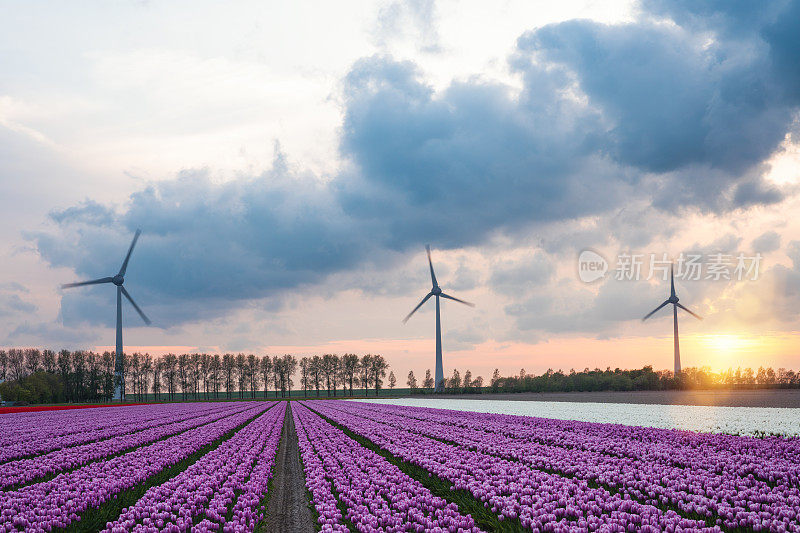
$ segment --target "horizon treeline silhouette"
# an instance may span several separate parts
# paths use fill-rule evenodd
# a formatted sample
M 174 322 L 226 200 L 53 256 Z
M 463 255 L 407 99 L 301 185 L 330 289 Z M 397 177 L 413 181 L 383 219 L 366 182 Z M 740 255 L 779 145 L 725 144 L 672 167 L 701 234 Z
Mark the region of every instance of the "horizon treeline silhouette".
M 300 372 L 300 384 L 306 393 L 313 390 L 318 397 L 323 393 L 330 396 L 353 394 L 354 388 L 374 389 L 377 396 L 389 367 L 382 355 L 330 354 L 298 358 L 293 355 L 274 356 L 239 353 L 213 354 L 194 353 L 155 355 L 137 353 L 124 354 L 123 375 L 123 389 L 129 401 L 151 401 L 266 398 L 272 393 L 276 397 L 290 397 L 296 373 Z M 68 351 L 28 349 L 0 350 L 0 397 L 6 401 L 38 403 L 109 401 L 114 393 L 114 352 Z

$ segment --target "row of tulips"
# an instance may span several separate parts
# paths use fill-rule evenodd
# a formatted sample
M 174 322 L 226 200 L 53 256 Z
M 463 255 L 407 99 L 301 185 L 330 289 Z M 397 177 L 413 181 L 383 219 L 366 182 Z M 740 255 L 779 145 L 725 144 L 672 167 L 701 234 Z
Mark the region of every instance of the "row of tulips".
M 619 435 L 648 433 L 639 428 L 609 425 L 604 429 L 611 439 L 626 444 L 620 452 L 605 448 L 595 436 L 599 431 L 595 428 L 586 432 L 572 432 L 572 442 L 565 441 L 562 435 L 556 435 L 559 444 L 542 444 L 533 429 L 543 420 L 523 417 L 481 416 L 477 426 L 473 420 L 465 423 L 463 413 L 449 411 L 409 409 L 390 406 L 357 405 L 358 414 L 390 425 L 446 441 L 459 446 L 523 463 L 538 469 L 553 471 L 606 486 L 631 498 L 648 504 L 673 507 L 687 514 L 697 514 L 728 528 L 775 530 L 797 530 L 800 513 L 800 489 L 785 467 L 785 459 L 781 454 L 784 447 L 791 447 L 794 443 L 785 439 L 763 439 L 715 435 L 703 436 L 701 445 L 679 447 L 672 440 L 693 441 L 686 432 L 657 430 L 665 450 L 659 451 L 659 440 L 644 438 L 637 442 Z M 719 442 L 715 445 L 720 451 L 709 452 L 708 441 L 715 438 L 725 443 L 735 439 L 748 443 L 736 443 L 726 452 Z M 577 427 L 569 422 L 543 421 L 548 426 L 560 425 L 562 433 Z M 780 474 L 770 474 L 768 461 L 761 457 L 769 449 L 773 449 L 772 463 Z M 760 455 L 732 452 L 736 450 L 759 449 Z M 768 479 L 759 479 L 751 473 L 755 469 Z M 718 453 L 722 458 L 709 458 L 702 453 Z M 732 461 L 729 465 L 719 464 L 723 460 Z
M 628 495 L 618 494 L 600 487 L 591 486 L 587 481 L 540 470 L 518 461 L 444 442 L 416 432 L 410 427 L 406 429 L 371 418 L 371 411 L 354 402 L 337 402 L 313 401 L 308 403 L 309 407 L 354 432 L 367 438 L 381 448 L 404 461 L 414 464 L 451 483 L 454 490 L 466 490 L 493 512 L 498 514 L 500 520 L 517 519 L 523 527 L 539 531 L 675 531 L 679 530 L 720 531 L 719 526 L 708 526 L 705 521 L 682 516 L 672 510 L 666 510 L 631 499 Z M 419 423 L 409 419 L 409 426 Z M 462 413 L 468 417 L 473 413 Z
M 118 519 L 107 524 L 106 533 L 162 531 L 173 529 L 202 533 L 213 531 L 253 531 L 257 521 L 264 517 L 259 506 L 265 496 L 273 468 L 277 449 L 286 412 L 286 403 L 280 402 L 175 477 L 160 485 L 151 487 L 135 505 L 123 511 Z
M 209 408 L 208 404 L 166 404 L 162 408 L 154 409 L 150 406 L 138 406 L 103 408 L 27 413 L 18 413 L 3 415 L 4 430 L 0 435 L 0 463 L 15 459 L 41 454 L 67 447 L 112 437 L 136 430 L 172 422 L 186 413 L 201 413 Z
M 427 420 L 430 412 L 450 424 L 467 429 L 499 433 L 544 444 L 601 453 L 646 461 L 654 461 L 681 467 L 729 473 L 744 477 L 750 475 L 768 482 L 793 486 L 800 484 L 800 439 L 775 436 L 763 438 L 742 438 L 737 436 L 573 421 L 538 419 L 528 417 L 477 413 L 469 417 L 463 417 L 457 412 L 410 407 L 386 406 L 386 408 L 413 418 Z M 574 438 L 577 432 L 581 438 Z
M 201 409 L 196 406 L 186 408 L 184 413 L 173 413 L 175 421 L 165 424 L 162 419 L 158 425 L 152 426 L 152 422 L 143 424 L 144 428 L 134 425 L 128 428 L 129 432 L 101 440 L 97 440 L 76 446 L 66 447 L 35 457 L 10 461 L 0 465 L 0 490 L 29 482 L 55 473 L 69 470 L 85 464 L 129 450 L 221 419 L 245 408 L 240 405 L 218 404 L 212 409 Z
M 428 489 L 374 452 L 364 447 L 302 405 L 293 402 L 292 411 L 306 477 L 306 484 L 318 514 L 322 531 L 348 531 L 347 521 L 363 532 L 390 531 L 431 531 L 480 532 L 471 516 L 460 513 L 456 505 L 433 495 Z M 345 509 L 344 517 L 339 507 Z
M 216 421 L 141 447 L 127 453 L 102 461 L 93 462 L 70 472 L 61 473 L 51 480 L 26 486 L 14 491 L 0 492 L 0 532 L 17 531 L 49 531 L 56 528 L 64 528 L 79 520 L 81 514 L 91 508 L 97 508 L 161 471 L 178 463 L 265 411 L 270 405 L 263 402 L 243 402 L 238 404 L 242 408 Z

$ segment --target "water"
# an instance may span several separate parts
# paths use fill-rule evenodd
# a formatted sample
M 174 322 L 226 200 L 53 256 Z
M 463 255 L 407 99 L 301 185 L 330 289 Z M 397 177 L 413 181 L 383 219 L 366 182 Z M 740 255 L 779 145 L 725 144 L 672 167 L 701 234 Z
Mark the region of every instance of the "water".
M 516 415 L 580 421 L 623 424 L 627 425 L 746 435 L 765 434 L 777 434 L 791 436 L 800 435 L 800 409 L 790 408 L 734 407 L 603 403 L 451 399 L 406 398 L 402 399 L 363 399 L 357 400 L 373 403 L 414 406 L 477 412 Z

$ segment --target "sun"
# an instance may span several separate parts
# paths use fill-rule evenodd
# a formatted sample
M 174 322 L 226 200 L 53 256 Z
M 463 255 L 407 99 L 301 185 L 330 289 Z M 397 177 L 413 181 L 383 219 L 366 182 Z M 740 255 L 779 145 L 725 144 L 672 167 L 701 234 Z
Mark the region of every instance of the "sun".
M 737 335 L 733 334 L 720 334 L 718 335 L 709 335 L 706 340 L 708 347 L 721 354 L 737 352 L 744 348 L 748 341 Z
M 703 353 L 704 363 L 718 370 L 734 366 L 742 365 L 742 361 L 747 360 L 755 354 L 763 349 L 759 340 L 755 338 L 737 334 L 713 334 L 711 335 L 703 335 L 698 338 L 698 346 Z

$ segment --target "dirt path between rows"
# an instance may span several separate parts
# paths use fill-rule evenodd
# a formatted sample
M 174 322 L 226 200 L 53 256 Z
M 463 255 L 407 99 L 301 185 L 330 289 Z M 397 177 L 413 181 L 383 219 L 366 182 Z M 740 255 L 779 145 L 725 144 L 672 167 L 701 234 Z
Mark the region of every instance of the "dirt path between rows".
M 276 471 L 267 512 L 267 519 L 263 531 L 275 532 L 300 533 L 314 533 L 315 531 L 307 497 L 304 479 L 304 473 L 299 460 L 299 449 L 297 437 L 289 403 L 287 407 L 282 434 L 276 457 Z

